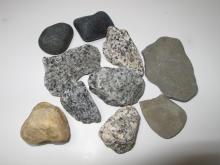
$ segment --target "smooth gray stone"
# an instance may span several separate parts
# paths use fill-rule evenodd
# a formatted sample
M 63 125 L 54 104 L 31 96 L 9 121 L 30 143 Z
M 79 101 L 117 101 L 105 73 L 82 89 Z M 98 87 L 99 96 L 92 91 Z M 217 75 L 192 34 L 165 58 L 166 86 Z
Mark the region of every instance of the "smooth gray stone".
M 45 72 L 44 83 L 46 87 L 52 95 L 56 96 L 60 96 L 66 83 L 70 81 L 76 81 L 83 76 L 91 73 L 99 68 L 100 68 L 100 60 L 101 56 L 99 51 L 96 47 L 89 45 L 84 45 L 79 47 L 71 49 L 70 49 L 62 54 L 56 56 L 48 57 L 44 57 L 43 59 L 43 63 L 45 68 Z
M 125 68 L 113 68 L 103 67 L 98 70 L 92 73 L 89 77 L 88 81 L 90 90 L 95 94 L 101 98 L 105 103 L 114 106 L 121 106 L 132 105 L 138 102 L 138 101 L 143 94 L 144 93 L 145 85 L 143 78 L 133 70 Z
M 169 139 L 175 136 L 182 130 L 185 125 L 187 118 L 185 111 L 183 109 L 173 102 L 167 97 L 163 95 L 160 95 L 160 96 L 151 100 L 140 101 L 139 103 L 143 114 L 150 127 L 160 136 L 166 139 Z
M 134 107 L 124 107 L 120 109 L 114 114 L 114 115 L 109 118 L 101 128 L 99 131 L 99 135 L 106 146 L 110 148 L 116 152 L 116 153 L 121 154 L 129 151 L 134 147 L 138 131 L 140 121 L 140 117 L 137 111 Z
M 146 47 L 142 52 L 145 62 L 145 73 L 148 79 L 153 83 L 159 87 L 163 94 L 171 98 L 176 100 L 185 102 L 189 100 L 194 97 L 197 93 L 198 89 L 197 84 L 194 73 L 193 67 L 191 63 L 184 50 L 184 48 L 180 40 L 174 38 L 166 37 L 161 37 L 154 43 Z
M 89 92 L 86 88 L 85 84 L 81 81 L 77 82 L 70 82 L 66 84 L 64 91 L 62 94 L 60 99 L 61 103 L 66 111 L 77 120 L 82 122 L 86 124 L 95 123 L 97 123 L 101 121 L 101 116 L 99 111 L 94 101 Z

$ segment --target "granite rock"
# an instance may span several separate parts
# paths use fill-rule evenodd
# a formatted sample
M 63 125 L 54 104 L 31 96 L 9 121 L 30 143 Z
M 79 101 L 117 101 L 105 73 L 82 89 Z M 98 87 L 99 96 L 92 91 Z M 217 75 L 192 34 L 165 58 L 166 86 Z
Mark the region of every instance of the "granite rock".
M 90 75 L 88 81 L 90 90 L 99 97 L 107 104 L 114 106 L 121 106 L 132 105 L 138 102 L 138 101 L 143 94 L 144 93 L 145 85 L 143 78 L 138 74 L 134 71 L 126 68 L 113 68 L 103 67 L 98 70 Z
M 145 62 L 145 73 L 148 79 L 153 83 L 157 85 L 164 94 L 170 98 L 180 101 L 187 101 L 194 97 L 197 93 L 198 89 L 194 73 L 193 67 L 190 61 L 185 52 L 182 44 L 180 40 L 174 38 L 166 37 L 161 37 L 154 43 L 146 47 L 142 52 Z
M 30 144 L 37 145 L 35 144 L 56 143 L 63 143 L 69 141 L 70 135 L 70 130 L 68 122 L 63 112 L 57 107 L 49 103 L 45 102 L 41 102 L 34 107 L 31 113 L 22 126 L 20 133 L 23 140 Z
M 140 117 L 137 111 L 134 107 L 124 107 L 120 109 L 114 114 L 114 115 L 109 118 L 101 128 L 99 132 L 99 135 L 106 146 L 110 148 L 116 152 L 116 153 L 121 154 L 129 151 L 134 147 L 139 126 L 140 118 Z
M 160 96 L 151 100 L 148 100 L 139 102 L 142 112 L 144 116 L 150 127 L 160 136 L 166 139 L 169 139 L 175 136 L 182 130 L 185 125 L 187 118 L 185 111 L 183 109 L 173 102 L 167 97 L 163 95 L 160 95 Z

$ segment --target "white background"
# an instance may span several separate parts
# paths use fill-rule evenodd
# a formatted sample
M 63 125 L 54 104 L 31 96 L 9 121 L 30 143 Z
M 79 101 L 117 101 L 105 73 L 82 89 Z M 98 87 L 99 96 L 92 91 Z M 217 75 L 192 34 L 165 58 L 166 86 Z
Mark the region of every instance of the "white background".
M 219 82 L 220 60 L 220 1 L 216 0 L 199 1 L 195 0 L 176 1 L 154 0 L 149 1 L 109 0 L 82 0 L 60 1 L 30 0 L 22 1 L 0 0 L 0 131 L 0 165 L 79 165 L 83 164 L 102 165 L 117 165 L 121 164 L 132 165 L 186 165 L 205 164 L 209 165 L 220 164 L 220 86 Z M 65 111 L 71 130 L 71 141 L 63 145 L 55 145 L 51 144 L 33 147 L 25 143 L 20 136 L 20 128 L 32 109 L 38 102 L 47 101 L 62 108 L 58 97 L 52 97 L 44 86 L 44 70 L 42 62 L 42 56 L 49 56 L 38 47 L 38 38 L 44 28 L 48 26 L 59 22 L 72 23 L 75 18 L 92 14 L 100 10 L 106 11 L 110 16 L 117 27 L 127 29 L 136 45 L 140 51 L 160 37 L 165 36 L 175 37 L 181 40 L 194 67 L 199 89 L 197 96 L 187 103 L 175 102 L 186 110 L 188 118 L 186 125 L 182 132 L 173 139 L 167 140 L 163 139 L 153 132 L 143 118 L 138 104 L 135 105 L 142 117 L 135 147 L 130 152 L 120 155 L 105 146 L 98 136 L 98 130 L 103 124 L 118 108 L 107 105 L 96 96 L 92 95 L 100 110 L 102 117 L 102 123 L 88 125 L 78 122 Z M 145 78 L 146 82 L 146 90 L 141 100 L 153 98 L 161 93 L 159 89 Z M 70 48 L 76 47 L 85 44 L 74 27 L 74 36 Z M 104 39 L 89 43 L 97 46 L 102 54 L 102 46 Z M 102 55 L 101 66 L 111 66 Z M 81 78 L 87 84 L 88 76 Z

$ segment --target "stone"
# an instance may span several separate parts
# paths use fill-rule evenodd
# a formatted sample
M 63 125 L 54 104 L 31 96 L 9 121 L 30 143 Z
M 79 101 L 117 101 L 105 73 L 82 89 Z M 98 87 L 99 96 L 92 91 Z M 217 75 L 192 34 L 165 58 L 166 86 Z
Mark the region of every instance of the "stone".
M 73 30 L 71 26 L 65 23 L 57 23 L 44 29 L 39 38 L 38 42 L 41 49 L 47 53 L 52 55 L 56 55 L 62 53 L 67 50 L 72 40 L 73 36 Z
M 133 70 L 125 68 L 113 68 L 103 67 L 98 70 L 97 71 L 92 73 L 89 77 L 88 82 L 90 90 L 99 97 L 107 104 L 114 106 L 123 106 L 132 105 L 138 102 L 138 101 L 143 94 L 144 93 L 145 85 L 143 78 Z
M 142 76 L 143 76 L 144 72 L 144 68 L 142 60 L 140 55 L 136 46 L 132 40 L 130 36 L 126 30 L 121 30 L 115 27 L 111 26 L 109 26 L 107 31 L 106 40 L 103 45 L 103 53 L 108 61 L 114 65 L 116 65 L 122 67 L 126 67 L 132 69 L 133 69 L 139 74 Z
M 167 97 L 163 95 L 160 95 L 160 96 L 151 100 L 147 100 L 139 102 L 144 118 L 145 118 L 149 125 L 152 129 L 154 131 L 160 136 L 165 139 L 169 139 L 175 136 L 182 130 L 185 125 L 187 118 L 185 111 L 179 106 L 173 102 Z
M 20 133 L 23 140 L 32 145 L 44 144 L 49 143 L 64 143 L 69 141 L 70 137 L 70 130 L 69 125 L 67 119 L 62 111 L 57 107 L 49 103 L 45 102 L 40 102 L 40 103 L 36 105 L 33 109 L 31 113 L 22 126 Z
M 101 56 L 99 51 L 96 47 L 89 45 L 84 45 L 79 47 L 71 49 L 70 49 L 62 54 L 56 56 L 48 57 L 44 57 L 43 60 L 45 71 L 44 83 L 49 92 L 54 96 L 60 96 L 67 83 L 67 82 L 72 81 L 72 82 L 76 81 L 83 76 L 91 73 L 100 68 L 100 64 Z
M 83 123 L 88 124 L 93 123 L 97 123 L 101 121 L 101 116 L 99 111 L 93 99 L 90 94 L 85 85 L 82 81 L 80 81 L 73 83 L 71 82 L 67 83 L 66 87 L 60 98 L 61 103 L 66 111 L 77 120 L 82 122 Z
M 145 64 L 145 73 L 148 79 L 153 83 L 159 87 L 163 94 L 173 99 L 184 102 L 188 101 L 196 95 L 198 90 L 196 79 L 194 73 L 193 67 L 189 59 L 186 54 L 183 46 L 180 40 L 175 38 L 165 37 L 161 37 L 154 43 L 146 47 L 142 52 L 144 58 Z
M 108 119 L 100 129 L 99 131 L 99 135 L 105 145 L 115 151 L 116 153 L 121 154 L 125 153 L 129 151 L 134 147 L 139 127 L 140 119 L 140 117 L 137 111 L 134 107 L 124 107 L 120 109 L 115 113 L 115 114 Z
M 75 19 L 73 24 L 79 33 L 81 37 L 84 41 L 89 42 L 97 40 L 105 37 L 106 36 L 107 28 L 110 26 L 114 26 L 114 25 L 111 19 L 108 15 L 108 14 L 102 11 L 100 11 L 92 15 L 82 17 Z

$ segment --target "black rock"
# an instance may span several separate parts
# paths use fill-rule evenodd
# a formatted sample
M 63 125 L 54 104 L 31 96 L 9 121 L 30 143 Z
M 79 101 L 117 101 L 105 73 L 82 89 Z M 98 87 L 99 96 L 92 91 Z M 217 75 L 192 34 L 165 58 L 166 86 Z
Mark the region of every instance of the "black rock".
M 82 17 L 75 19 L 73 24 L 79 33 L 81 37 L 84 41 L 89 42 L 100 39 L 105 37 L 107 32 L 107 28 L 110 26 L 114 26 L 114 25 L 111 19 L 105 12 L 101 11 L 100 11 L 96 13 L 96 14 L 83 17 Z
M 39 45 L 41 49 L 47 53 L 54 55 L 56 55 L 64 52 L 69 46 L 73 37 L 73 30 L 71 26 L 65 23 L 59 23 L 55 24 L 46 28 L 41 34 L 39 38 Z

